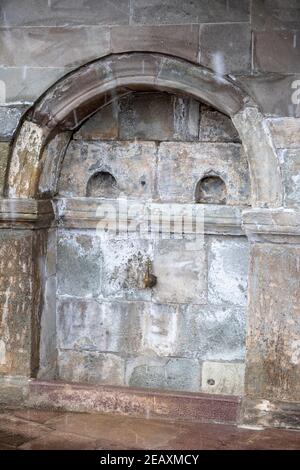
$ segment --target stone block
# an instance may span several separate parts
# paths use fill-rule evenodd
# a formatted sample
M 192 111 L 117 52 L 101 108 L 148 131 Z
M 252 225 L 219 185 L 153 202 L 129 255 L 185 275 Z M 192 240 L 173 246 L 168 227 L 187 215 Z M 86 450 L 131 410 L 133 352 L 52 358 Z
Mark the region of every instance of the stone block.
M 144 314 L 142 318 L 142 351 L 145 356 L 160 356 L 160 357 L 177 355 L 177 339 L 179 332 L 179 327 L 178 327 L 181 315 L 180 306 L 175 304 L 157 304 L 150 303 L 146 304 Z
M 170 24 L 193 23 L 205 23 L 249 21 L 250 9 L 250 4 L 249 0 L 234 0 L 229 3 L 224 0 L 220 1 L 212 6 L 209 2 L 205 1 L 189 2 L 183 3 L 179 0 L 169 0 L 162 2 L 159 0 L 149 0 L 146 2 L 143 0 L 133 0 L 132 5 L 132 22 L 142 24 Z
M 120 386 L 124 384 L 124 360 L 115 354 L 83 351 L 59 351 L 58 361 L 59 373 L 59 379 L 71 382 L 80 382 L 94 384 L 104 384 Z
M 289 73 L 299 73 L 300 71 L 299 51 L 300 45 L 300 32 L 298 26 L 298 31 L 263 31 L 254 33 L 254 70 L 258 72 L 274 72 L 286 74 Z
M 118 116 L 119 112 L 118 99 L 111 104 L 106 106 L 91 117 L 85 122 L 73 136 L 74 139 L 81 140 L 79 139 L 88 140 L 113 140 L 118 138 L 119 131 Z
M 193 203 L 195 200 L 195 192 L 197 184 L 202 178 L 213 173 L 221 177 L 226 185 L 227 195 L 227 204 L 232 205 L 247 204 L 249 196 L 249 183 L 248 166 L 246 158 L 239 144 L 225 143 L 188 143 L 182 142 L 178 143 L 168 142 L 164 142 L 160 144 L 158 152 L 157 183 L 158 196 L 162 202 Z
M 73 141 L 68 148 L 64 160 L 59 183 L 59 194 L 65 196 L 77 196 L 81 197 L 86 196 L 88 181 L 91 176 L 102 171 L 110 173 L 116 179 L 118 192 L 124 196 L 137 198 L 141 200 L 151 199 L 154 191 L 154 182 L 156 150 L 156 146 L 154 142 L 95 142 L 85 143 Z
M 197 360 L 181 358 L 172 358 L 137 357 L 129 358 L 126 362 L 125 383 L 131 387 L 156 388 L 163 390 L 173 390 L 193 392 L 199 392 L 201 383 L 201 364 Z
M 237 79 L 246 92 L 252 97 L 265 115 L 278 116 L 289 116 L 300 117 L 300 106 L 292 103 L 292 96 L 295 91 L 293 84 L 300 80 L 300 74 L 292 74 L 288 75 L 275 73 L 268 73 L 270 74 L 265 74 L 249 76 L 239 76 Z
M 174 106 L 173 102 L 174 98 L 170 95 L 157 93 L 144 93 L 146 94 L 131 95 L 121 100 L 120 105 L 120 138 L 127 140 L 133 139 L 148 140 L 172 140 L 174 133 L 174 119 L 173 114 Z
M 0 24 L 2 27 L 13 26 L 65 26 L 72 25 L 76 26 L 83 25 L 101 25 L 128 24 L 129 20 L 129 4 L 128 0 L 119 0 L 116 2 L 107 2 L 104 0 L 90 0 L 87 4 L 85 0 L 68 1 L 67 0 L 57 3 L 50 1 L 45 3 L 45 0 L 26 0 L 26 8 L 17 0 L 3 0 L 1 3 L 0 16 Z
M 230 23 L 224 23 L 220 24 L 206 24 L 200 26 L 200 46 L 199 59 L 201 64 L 212 69 L 221 76 L 227 74 L 237 72 L 249 72 L 251 68 L 251 34 L 250 25 L 243 23 L 238 23 L 234 24 Z
M 199 134 L 199 140 L 202 142 L 240 142 L 238 133 L 229 117 L 211 108 L 202 105 L 201 110 L 201 116 Z
M 23 67 L 23 73 L 26 74 L 26 67 L 49 67 L 49 63 L 53 67 L 75 67 L 110 53 L 110 33 L 108 27 L 79 27 L 71 28 L 67 26 L 63 28 L 59 27 L 43 27 L 9 28 L 0 30 L 1 58 L 1 65 L 9 67 Z M 14 53 L 10 53 L 13 49 Z
M 300 6 L 298 0 L 253 0 L 251 10 L 251 27 L 256 31 L 290 30 L 299 28 L 300 20 Z
M 212 361 L 216 360 L 229 361 L 243 360 L 245 355 L 246 327 L 246 312 L 244 308 L 205 305 L 201 306 L 189 305 L 183 308 L 178 318 L 175 352 L 177 356 L 195 358 Z
M 218 362 L 207 362 L 209 361 L 203 363 L 202 370 L 202 391 L 206 393 L 237 395 L 243 395 L 244 387 L 244 372 L 245 368 L 244 364 L 240 363 Z
M 3 101 L 0 100 L 0 105 L 18 102 L 19 103 L 29 104 L 35 101 L 52 85 L 60 78 L 70 71 L 70 68 L 58 67 L 0 67 L 0 79 L 5 85 L 5 96 Z
M 106 299 L 148 300 L 151 300 L 151 289 L 145 289 L 144 282 L 144 278 L 147 268 L 147 261 L 152 258 L 152 244 L 147 240 L 132 237 L 122 240 L 106 239 L 103 237 L 101 241 L 101 250 L 103 262 L 102 265 L 102 285 L 101 294 Z
M 271 131 L 274 144 L 277 148 L 285 149 L 286 148 L 300 148 L 300 118 L 286 117 L 284 118 L 274 118 L 268 120 L 269 126 Z
M 0 142 L 0 198 L 3 194 L 4 186 L 5 182 L 5 178 L 8 160 L 9 148 L 9 144 L 4 142 Z
M 300 367 L 300 349 L 299 344 L 300 322 L 300 305 L 299 301 L 300 283 L 299 269 L 300 263 L 300 248 L 296 245 L 264 243 L 252 244 L 250 257 L 249 280 L 248 330 L 247 339 L 247 364 L 245 380 L 245 391 L 248 397 L 295 402 L 300 401 L 300 385 L 299 381 Z
M 111 28 L 111 49 L 113 53 L 136 51 L 151 51 L 178 56 L 192 61 L 196 62 L 198 57 L 199 33 L 199 26 L 195 24 L 183 25 L 156 25 L 146 26 L 147 25 L 139 26 L 134 25 L 126 26 L 116 26 Z
M 0 106 L 0 139 L 10 141 L 24 112 L 27 110 L 28 106 Z
M 77 297 L 93 297 L 98 295 L 100 291 L 101 254 L 98 237 L 79 233 L 61 231 L 58 236 L 57 259 L 58 293 L 62 295 L 69 295 Z
M 247 286 L 248 256 L 249 248 L 247 239 L 239 237 L 230 237 L 224 238 L 211 236 L 208 257 L 208 299 L 211 304 L 222 304 L 226 303 L 236 305 L 245 306 L 247 301 Z
M 185 239 L 179 240 L 162 240 L 157 243 L 154 250 L 153 267 L 153 271 L 157 278 L 157 284 L 153 289 L 153 300 L 158 303 L 190 303 L 201 304 L 206 302 L 207 290 L 207 270 L 205 249 L 204 248 L 195 251 L 190 249 L 190 243 Z
M 300 148 L 298 149 L 289 149 L 280 151 L 280 157 L 282 164 L 282 170 L 284 189 L 284 202 L 287 207 L 299 208 L 300 206 Z
M 140 302 L 104 302 L 92 300 L 61 298 L 58 301 L 57 315 L 58 335 L 58 347 L 63 350 L 68 350 L 106 352 L 110 352 L 119 353 L 124 355 L 131 354 L 138 354 L 141 348 L 142 332 L 142 321 L 144 309 L 144 304 Z

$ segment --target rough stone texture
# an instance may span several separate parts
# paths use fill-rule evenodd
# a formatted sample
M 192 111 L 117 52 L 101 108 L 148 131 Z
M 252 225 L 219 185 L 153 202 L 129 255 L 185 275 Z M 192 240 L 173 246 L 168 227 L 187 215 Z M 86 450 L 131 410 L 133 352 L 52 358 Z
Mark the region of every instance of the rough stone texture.
M 207 294 L 206 284 L 207 280 L 206 267 L 206 256 L 204 247 L 202 246 L 197 250 L 193 250 L 189 249 L 189 243 L 184 239 L 180 240 L 163 240 L 156 244 L 154 251 L 153 269 L 158 279 L 158 283 L 153 289 L 153 300 L 160 303 L 168 302 L 185 303 L 193 303 L 197 304 L 205 303 Z
M 126 362 L 126 384 L 133 387 L 153 388 L 182 391 L 199 391 L 201 380 L 201 365 L 197 360 L 181 358 L 159 358 L 147 357 L 131 358 Z
M 243 360 L 245 355 L 245 336 L 246 332 L 245 317 L 245 309 L 236 307 L 205 305 L 186 305 L 179 313 L 177 320 L 177 329 L 176 356 L 196 358 L 203 360 L 219 360 L 228 361 Z
M 227 194 L 227 202 L 229 205 L 242 204 L 247 204 L 249 195 L 248 168 L 247 162 L 244 154 L 241 150 L 241 146 L 237 144 L 207 143 L 192 144 L 186 143 L 171 143 L 161 143 L 158 150 L 158 195 L 161 200 L 165 202 L 175 200 L 178 202 L 188 202 L 190 203 L 194 201 L 196 186 L 199 180 L 208 175 L 215 174 L 220 176 L 226 184 Z
M 204 362 L 202 368 L 202 388 L 204 392 L 209 393 L 231 394 L 236 395 L 242 395 L 244 390 L 244 364 L 238 363 L 209 362 Z
M 240 142 L 239 136 L 237 131 L 229 117 L 224 115 L 213 109 L 205 106 L 201 106 L 201 116 L 199 132 L 199 140 L 203 142 L 207 141 L 210 142 Z
M 16 231 L 12 233 L 6 230 L 1 230 L 0 235 L 1 240 L 0 247 L 0 322 L 1 327 L 0 354 L 0 371 L 5 374 L 26 375 L 31 373 L 31 337 L 34 333 L 31 329 L 31 318 L 33 315 L 31 302 L 34 288 L 32 279 L 31 279 L 33 267 L 32 258 L 32 234 L 25 231 Z
M 102 171 L 107 171 L 113 175 L 117 182 L 117 186 L 120 192 L 129 197 L 136 197 L 142 199 L 149 199 L 153 193 L 154 181 L 154 170 L 156 150 L 156 145 L 152 142 L 127 142 L 123 143 L 117 142 L 99 142 L 85 143 L 73 141 L 69 147 L 66 153 L 59 182 L 59 194 L 65 196 L 86 196 L 87 183 L 90 177 L 97 172 Z M 146 184 L 140 184 L 143 180 Z
M 98 294 L 100 290 L 101 259 L 100 254 L 99 241 L 97 237 L 92 237 L 88 235 L 68 232 L 59 232 L 57 249 L 58 277 L 58 293 L 64 295 L 69 295 L 87 297 L 92 297 Z
M 247 349 L 247 363 L 245 383 L 245 392 L 249 397 L 288 401 L 300 401 L 299 374 L 300 361 L 299 346 L 299 303 L 298 299 L 299 285 L 299 260 L 300 255 L 299 246 L 285 245 L 266 244 L 253 244 L 251 248 L 249 275 L 249 303 Z
M 60 362 L 63 356 L 68 350 L 106 352 L 120 353 L 124 355 L 129 354 L 138 354 L 141 349 L 142 341 L 142 330 L 143 314 L 145 307 L 144 303 L 132 302 L 110 302 L 95 300 L 76 299 L 68 297 L 68 298 L 58 298 L 58 346 L 61 350 L 60 355 Z
M 291 117 L 289 118 L 282 118 L 270 119 L 269 122 L 270 129 L 272 133 L 274 144 L 277 148 L 285 149 L 290 148 L 300 148 L 300 119 Z
M 8 143 L 0 142 L 0 195 L 2 196 L 3 194 L 5 179 L 9 150 L 9 145 Z
M 208 258 L 208 299 L 213 304 L 222 304 L 227 303 L 229 304 L 245 306 L 247 301 L 247 280 L 248 258 L 248 241 L 239 237 L 235 238 L 219 238 L 211 237 Z
M 71 382 L 86 382 L 92 384 L 100 383 L 105 384 L 124 385 L 124 360 L 117 355 L 110 353 L 102 353 L 90 351 L 63 351 L 63 354 L 59 354 L 58 362 L 60 379 Z
M 280 151 L 280 156 L 282 164 L 282 173 L 285 191 L 284 198 L 285 206 L 290 207 L 299 208 L 300 204 L 300 189 L 299 185 L 300 181 L 300 148 L 296 149 L 288 149 Z
M 200 61 L 201 65 L 208 67 L 213 70 L 221 76 L 227 73 L 231 73 L 244 71 L 250 71 L 251 65 L 251 34 L 250 27 L 244 23 L 238 24 L 225 24 L 206 24 L 200 26 L 199 53 Z
M 27 106 L 0 106 L 0 137 L 1 141 L 5 140 L 11 140 L 23 113 L 27 110 Z

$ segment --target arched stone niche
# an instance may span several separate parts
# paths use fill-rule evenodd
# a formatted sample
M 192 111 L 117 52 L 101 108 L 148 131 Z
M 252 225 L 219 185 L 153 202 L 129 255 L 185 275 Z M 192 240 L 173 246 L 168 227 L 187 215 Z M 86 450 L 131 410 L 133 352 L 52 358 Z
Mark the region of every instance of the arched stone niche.
M 72 72 L 47 91 L 29 111 L 21 122 L 13 144 L 7 176 L 5 193 L 7 198 L 2 205 L 3 220 L 9 219 L 8 227 L 21 223 L 30 234 L 26 239 L 31 256 L 26 257 L 33 280 L 27 299 L 26 309 L 31 309 L 31 315 L 25 318 L 23 305 L 17 305 L 12 314 L 20 312 L 24 317 L 23 334 L 13 333 L 13 346 L 21 358 L 3 372 L 11 375 L 36 376 L 40 324 L 38 307 L 44 287 L 44 283 L 36 253 L 43 258 L 46 253 L 45 242 L 40 232 L 31 229 L 38 227 L 48 229 L 51 224 L 51 205 L 38 199 L 50 199 L 56 192 L 61 162 L 72 132 L 91 115 L 116 98 L 136 90 L 152 91 L 156 90 L 189 95 L 229 115 L 237 129 L 248 159 L 251 182 L 251 210 L 244 213 L 244 228 L 252 243 L 249 276 L 249 304 L 247 342 L 246 382 L 245 421 L 256 422 L 255 411 L 260 404 L 259 400 L 268 397 L 272 399 L 299 400 L 298 386 L 295 380 L 297 366 L 293 363 L 289 345 L 282 339 L 280 360 L 275 360 L 277 352 L 272 349 L 278 329 L 277 316 L 281 316 L 272 303 L 271 295 L 266 296 L 265 289 L 274 286 L 274 296 L 286 286 L 292 303 L 288 309 L 292 311 L 296 302 L 294 291 L 288 283 L 290 268 L 297 270 L 297 265 L 293 262 L 296 248 L 289 244 L 289 257 L 285 256 L 281 246 L 289 240 L 295 243 L 299 236 L 299 220 L 294 213 L 282 211 L 282 184 L 278 160 L 273 144 L 267 121 L 256 105 L 236 84 L 233 78 L 220 76 L 202 67 L 177 58 L 153 53 L 112 54 Z M 266 268 L 266 263 L 272 263 L 273 253 L 286 273 L 285 279 L 276 274 L 276 269 Z M 264 349 L 264 330 L 268 337 L 268 347 Z M 230 215 L 227 220 L 229 225 L 236 223 Z M 279 369 L 287 371 L 283 379 Z M 289 339 L 294 333 L 289 326 L 290 335 L 286 334 Z M 255 281 L 259 275 L 262 287 Z M 25 269 L 15 260 L 18 269 Z M 272 368 L 269 360 L 272 355 Z
M 133 90 L 160 90 L 189 95 L 205 103 L 230 116 L 239 133 L 242 142 L 246 151 L 249 165 L 252 191 L 251 200 L 253 207 L 280 207 L 282 203 L 282 191 L 279 164 L 265 120 L 259 110 L 248 96 L 230 79 L 216 74 L 202 67 L 193 65 L 181 59 L 150 53 L 132 53 L 111 55 L 80 68 L 55 84 L 31 109 L 26 115 L 16 135 L 10 160 L 5 193 L 10 198 L 38 198 L 40 178 L 52 184 L 43 190 L 50 195 L 55 189 L 57 182 L 57 176 L 51 179 L 50 173 L 57 175 L 59 164 L 59 152 L 47 156 L 47 161 L 43 161 L 42 155 L 45 145 L 55 135 L 63 132 L 63 139 L 67 132 L 76 128 L 86 119 L 103 106 L 116 98 Z M 272 180 L 272 184 L 265 183 Z

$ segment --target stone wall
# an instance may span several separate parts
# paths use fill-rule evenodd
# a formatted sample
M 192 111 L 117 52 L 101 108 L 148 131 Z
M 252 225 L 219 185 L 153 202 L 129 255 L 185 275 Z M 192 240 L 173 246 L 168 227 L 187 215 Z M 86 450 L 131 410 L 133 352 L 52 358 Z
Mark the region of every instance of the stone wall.
M 68 381 L 97 383 L 189 391 L 205 391 L 215 393 L 241 394 L 243 390 L 245 343 L 245 318 L 247 282 L 248 245 L 246 237 L 207 233 L 203 244 L 197 251 L 189 249 L 190 235 L 162 239 L 162 235 L 147 239 L 135 232 L 107 238 L 107 233 L 102 231 L 60 228 L 58 232 L 57 259 L 57 293 L 58 374 L 60 378 Z M 65 155 L 59 181 L 59 198 L 86 198 L 89 179 L 102 170 L 108 172 L 116 179 L 117 196 L 128 197 L 130 201 L 143 202 L 194 204 L 196 183 L 204 176 L 212 172 L 221 176 L 226 185 L 227 205 L 245 207 L 249 200 L 249 182 L 248 165 L 236 132 L 229 118 L 214 110 L 193 100 L 161 93 L 135 93 L 116 101 L 91 117 L 73 136 Z M 148 258 L 152 260 L 152 268 L 159 281 L 153 289 L 145 289 L 143 282 Z

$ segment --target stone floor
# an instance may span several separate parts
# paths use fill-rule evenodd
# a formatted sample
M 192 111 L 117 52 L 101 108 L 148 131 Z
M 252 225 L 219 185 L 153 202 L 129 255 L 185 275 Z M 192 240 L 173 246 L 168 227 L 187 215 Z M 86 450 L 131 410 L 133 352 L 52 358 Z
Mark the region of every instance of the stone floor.
M 20 410 L 3 410 L 0 414 L 0 450 L 25 449 L 29 450 L 60 449 L 91 449 L 108 450 L 119 449 L 123 450 L 132 449 L 166 449 L 170 450 L 233 449 L 300 449 L 300 432 L 291 430 L 268 429 L 258 430 L 240 428 L 230 425 L 187 423 L 177 423 L 155 420 L 96 414 L 90 414 L 24 409 Z

